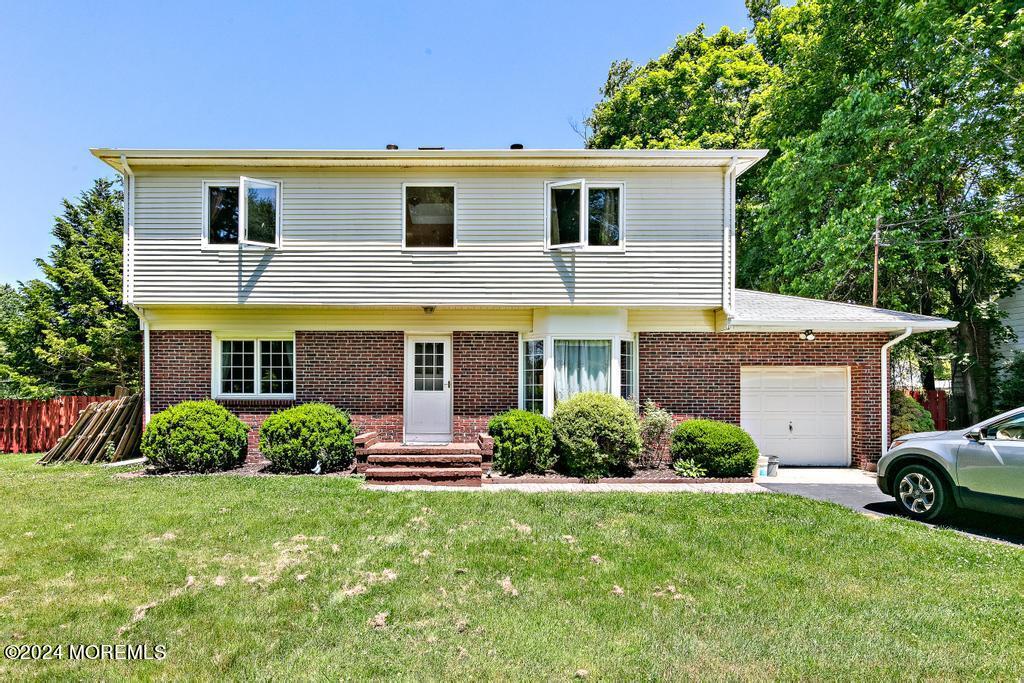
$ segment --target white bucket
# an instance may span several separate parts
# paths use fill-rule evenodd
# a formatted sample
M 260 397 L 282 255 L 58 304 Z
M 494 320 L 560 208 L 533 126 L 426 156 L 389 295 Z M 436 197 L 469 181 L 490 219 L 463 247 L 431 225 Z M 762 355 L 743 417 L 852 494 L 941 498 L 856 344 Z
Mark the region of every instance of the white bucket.
M 768 461 L 769 463 L 768 457 L 763 455 L 759 455 L 755 472 L 755 476 L 760 477 L 766 477 L 767 473 Z

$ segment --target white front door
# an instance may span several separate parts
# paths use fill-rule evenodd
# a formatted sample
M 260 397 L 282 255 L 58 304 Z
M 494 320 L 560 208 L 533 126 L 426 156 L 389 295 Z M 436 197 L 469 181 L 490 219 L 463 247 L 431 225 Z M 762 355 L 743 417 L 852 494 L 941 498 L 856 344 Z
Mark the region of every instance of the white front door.
M 451 337 L 410 337 L 406 338 L 404 432 L 406 443 L 450 443 L 452 436 L 451 342 Z
M 782 465 L 813 466 L 848 466 L 851 460 L 850 437 L 850 391 L 849 370 L 844 367 L 745 367 L 741 369 L 741 426 L 752 436 L 762 455 L 778 455 Z

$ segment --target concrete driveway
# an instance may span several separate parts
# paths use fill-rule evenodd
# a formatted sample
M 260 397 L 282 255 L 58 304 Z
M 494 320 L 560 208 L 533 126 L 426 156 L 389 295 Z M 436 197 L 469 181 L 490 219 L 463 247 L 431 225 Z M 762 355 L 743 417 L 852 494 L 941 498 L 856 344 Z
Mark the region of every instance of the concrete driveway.
M 771 491 L 837 503 L 864 514 L 880 516 L 902 516 L 893 498 L 883 495 L 876 485 L 873 474 L 852 468 L 780 468 L 778 477 L 757 479 L 757 483 Z M 950 519 L 946 520 L 940 525 L 927 525 L 945 527 L 974 537 L 1017 545 L 1024 547 L 1024 520 L 968 511 L 959 511 Z

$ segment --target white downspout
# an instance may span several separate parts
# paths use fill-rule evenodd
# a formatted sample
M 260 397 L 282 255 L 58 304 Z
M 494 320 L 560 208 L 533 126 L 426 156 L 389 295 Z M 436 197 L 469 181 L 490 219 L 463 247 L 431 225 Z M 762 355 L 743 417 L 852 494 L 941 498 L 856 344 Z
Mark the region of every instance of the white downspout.
M 136 314 L 140 321 L 140 325 L 143 335 L 143 380 L 144 426 L 148 424 L 151 414 L 151 403 L 150 399 L 151 389 L 150 337 L 150 325 L 144 308 L 133 305 L 129 306 Z
M 733 301 L 733 292 L 735 280 L 735 171 L 737 164 L 737 157 L 733 156 L 724 174 L 723 181 L 723 241 L 722 245 L 723 253 L 722 263 L 723 267 L 722 276 L 722 308 L 726 321 L 726 329 L 734 316 Z
M 151 414 L 150 389 L 150 327 L 143 308 L 134 305 L 134 282 L 133 271 L 134 235 L 135 183 L 135 177 L 125 155 L 121 154 L 120 159 L 125 188 L 125 208 L 124 215 L 125 227 L 123 239 L 122 275 L 123 279 L 122 294 L 124 304 L 130 307 L 138 315 L 143 335 L 143 407 L 144 417 L 143 426 L 148 424 Z
M 881 454 L 885 455 L 889 446 L 889 423 L 890 419 L 889 410 L 889 365 L 888 361 L 890 348 L 907 338 L 913 333 L 913 328 L 908 326 L 901 334 L 884 344 L 881 350 L 881 369 L 882 375 L 881 379 L 882 391 L 882 433 Z

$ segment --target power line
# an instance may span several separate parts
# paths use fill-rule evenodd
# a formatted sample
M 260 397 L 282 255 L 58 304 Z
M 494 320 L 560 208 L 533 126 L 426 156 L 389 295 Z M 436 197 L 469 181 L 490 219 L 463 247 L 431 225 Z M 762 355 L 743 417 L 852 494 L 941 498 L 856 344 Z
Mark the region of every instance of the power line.
M 878 227 L 885 228 L 895 227 L 939 220 L 943 220 L 947 221 L 951 219 L 967 216 L 988 213 L 994 211 L 1003 211 L 1007 209 L 1016 208 L 1024 206 L 1024 200 L 1019 200 L 1006 205 L 992 206 L 985 209 L 948 214 L 940 214 L 924 218 L 908 220 L 890 223 L 883 223 Z

